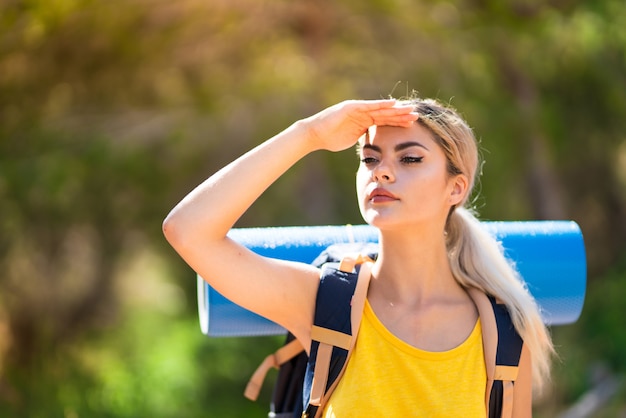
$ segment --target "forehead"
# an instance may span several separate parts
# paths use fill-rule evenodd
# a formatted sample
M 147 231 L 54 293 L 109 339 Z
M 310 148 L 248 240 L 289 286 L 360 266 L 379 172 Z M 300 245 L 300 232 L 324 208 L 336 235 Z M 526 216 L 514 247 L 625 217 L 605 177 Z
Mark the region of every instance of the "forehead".
M 388 146 L 393 147 L 401 143 L 412 142 L 416 142 L 420 144 L 429 151 L 434 151 L 438 146 L 433 137 L 432 133 L 420 124 L 414 123 L 410 128 L 386 126 L 371 126 L 361 140 L 361 145 L 374 145 L 381 148 Z

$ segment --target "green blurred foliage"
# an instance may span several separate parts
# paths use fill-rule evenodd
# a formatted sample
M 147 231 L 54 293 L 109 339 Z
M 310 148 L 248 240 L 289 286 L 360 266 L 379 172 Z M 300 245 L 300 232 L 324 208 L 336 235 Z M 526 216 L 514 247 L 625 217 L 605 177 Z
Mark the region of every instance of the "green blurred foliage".
M 350 98 L 402 97 L 416 90 L 423 96 L 436 97 L 459 108 L 476 130 L 486 162 L 476 205 L 486 219 L 574 219 L 582 226 L 588 250 L 589 294 L 580 322 L 553 330 L 562 360 L 555 365 L 555 388 L 538 403 L 537 413 L 552 417 L 590 388 L 589 368 L 601 360 L 619 374 L 626 369 L 621 353 L 626 337 L 622 327 L 626 241 L 626 5 L 621 0 L 442 1 L 184 0 L 179 1 L 1 0 L 0 13 L 0 271 L 0 415 L 38 417 L 263 416 L 267 404 L 246 402 L 240 396 L 248 376 L 264 355 L 280 343 L 275 339 L 208 339 L 200 334 L 196 316 L 194 276 L 162 239 L 160 224 L 167 212 L 193 186 L 238 155 L 297 120 L 338 101 Z M 308 156 L 271 187 L 240 221 L 237 226 L 362 223 L 353 197 L 356 160 L 349 152 Z M 606 415 L 625 407 L 615 403 Z

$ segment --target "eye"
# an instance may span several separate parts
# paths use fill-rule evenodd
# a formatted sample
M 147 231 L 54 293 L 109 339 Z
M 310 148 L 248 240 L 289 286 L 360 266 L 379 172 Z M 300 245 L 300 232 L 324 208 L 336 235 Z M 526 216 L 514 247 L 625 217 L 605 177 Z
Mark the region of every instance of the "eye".
M 405 156 L 401 158 L 400 161 L 405 164 L 410 164 L 421 163 L 423 159 L 423 157 L 407 156 Z
M 361 163 L 368 165 L 374 164 L 379 161 L 376 158 L 372 157 L 365 156 L 361 158 Z

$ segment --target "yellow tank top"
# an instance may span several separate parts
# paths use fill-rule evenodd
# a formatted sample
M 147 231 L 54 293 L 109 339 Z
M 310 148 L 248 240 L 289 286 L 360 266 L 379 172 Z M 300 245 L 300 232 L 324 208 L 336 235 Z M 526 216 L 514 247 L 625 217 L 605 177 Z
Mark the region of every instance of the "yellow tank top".
M 413 347 L 396 337 L 379 321 L 368 302 L 366 302 L 363 318 L 354 350 L 349 361 L 344 375 L 325 408 L 323 416 L 327 418 L 366 417 L 486 417 L 485 398 L 486 374 L 484 359 L 480 319 L 470 335 L 460 346 L 444 352 L 430 352 Z

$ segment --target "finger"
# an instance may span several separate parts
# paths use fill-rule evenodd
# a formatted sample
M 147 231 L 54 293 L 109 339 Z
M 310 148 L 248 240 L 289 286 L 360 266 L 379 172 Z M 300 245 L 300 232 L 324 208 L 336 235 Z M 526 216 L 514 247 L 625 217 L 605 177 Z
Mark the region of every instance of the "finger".
M 395 99 L 386 99 L 382 100 L 352 100 L 343 103 L 350 109 L 359 113 L 367 114 L 378 111 L 392 109 L 397 103 Z
M 359 102 L 363 105 L 363 110 L 370 111 L 380 109 L 386 109 L 391 108 L 396 105 L 397 101 L 394 99 L 382 99 L 378 100 L 364 100 Z
M 374 124 L 383 125 L 381 124 L 396 125 L 409 125 L 414 122 L 419 118 L 419 114 L 411 108 L 405 109 L 395 109 L 394 107 L 393 111 L 388 111 L 380 110 L 376 112 L 371 114 Z
M 352 113 L 351 117 L 360 124 L 369 126 L 374 125 L 401 126 L 408 127 L 419 118 L 414 110 L 414 106 L 406 104 L 400 104 L 394 99 L 387 99 L 385 100 L 351 101 L 344 103 L 348 109 L 352 107 Z
M 414 111 L 414 106 L 410 105 L 394 105 L 393 107 L 383 108 L 379 108 L 375 110 L 371 112 L 381 116 L 388 116 L 403 115 L 415 112 Z

